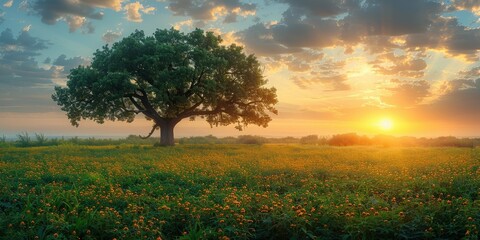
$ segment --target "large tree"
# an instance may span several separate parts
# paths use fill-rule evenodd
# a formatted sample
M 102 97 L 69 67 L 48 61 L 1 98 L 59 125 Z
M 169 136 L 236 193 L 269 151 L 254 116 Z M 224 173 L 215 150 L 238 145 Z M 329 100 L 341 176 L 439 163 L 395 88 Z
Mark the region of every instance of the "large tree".
M 254 55 L 246 55 L 241 47 L 233 44 L 229 46 L 221 46 L 221 38 L 210 32 L 205 32 L 199 29 L 187 34 L 174 30 L 157 30 L 152 36 L 146 36 L 143 31 L 136 31 L 110 47 L 107 45 L 94 53 L 93 59 L 90 66 L 79 66 L 71 71 L 65 87 L 55 87 L 55 92 L 52 97 L 67 115 L 73 125 L 78 127 L 80 119 L 90 119 L 102 124 L 106 120 L 132 122 L 138 114 L 143 114 L 149 120 L 153 121 L 153 128 L 147 137 L 151 136 L 156 129 L 161 128 L 160 145 L 174 145 L 174 126 L 183 119 L 201 117 L 213 126 L 235 124 L 239 130 L 250 123 L 265 127 L 271 120 L 269 112 L 276 114 L 277 110 L 273 107 L 277 102 L 276 89 L 263 87 L 267 82 L 263 76 L 261 67 Z

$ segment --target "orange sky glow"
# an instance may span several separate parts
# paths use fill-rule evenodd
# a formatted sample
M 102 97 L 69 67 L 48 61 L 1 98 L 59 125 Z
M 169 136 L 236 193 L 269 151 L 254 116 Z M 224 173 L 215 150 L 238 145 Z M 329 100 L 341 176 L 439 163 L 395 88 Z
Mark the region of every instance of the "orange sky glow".
M 14 136 L 20 132 L 41 133 L 51 136 L 108 136 L 147 135 L 152 124 L 139 115 L 134 123 L 109 122 L 99 124 L 86 120 L 81 122 L 78 128 L 71 126 L 66 116 L 51 99 L 54 86 L 65 85 L 69 70 L 80 65 L 88 65 L 95 50 L 119 40 L 139 28 L 150 34 L 157 28 L 174 28 L 188 33 L 197 27 L 216 33 L 224 39 L 223 44 L 236 44 L 244 47 L 246 53 L 255 55 L 263 66 L 268 85 L 277 88 L 279 115 L 273 115 L 268 128 L 249 126 L 241 133 L 232 126 L 211 128 L 205 121 L 198 119 L 193 122 L 185 119 L 175 127 L 176 137 L 212 135 L 219 136 L 256 135 L 274 137 L 315 135 L 324 136 L 352 132 L 369 135 L 386 134 L 401 136 L 447 136 L 480 137 L 480 28 L 480 2 L 461 0 L 385 0 L 348 1 L 324 0 L 315 1 L 295 0 L 250 1 L 245 0 L 223 1 L 182 1 L 176 0 L 132 2 L 124 0 L 92 1 L 70 1 L 63 6 L 52 8 L 42 0 L 28 6 L 16 0 L 0 6 L 0 135 Z M 62 7 L 74 10 L 63 12 Z

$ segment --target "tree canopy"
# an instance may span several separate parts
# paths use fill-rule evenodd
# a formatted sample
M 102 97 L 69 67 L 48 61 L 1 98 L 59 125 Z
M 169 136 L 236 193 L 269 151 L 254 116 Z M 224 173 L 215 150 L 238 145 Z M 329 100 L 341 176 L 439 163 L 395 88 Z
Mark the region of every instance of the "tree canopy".
M 173 129 L 182 119 L 200 117 L 205 119 L 212 126 L 235 124 L 239 130 L 250 124 L 266 127 L 271 120 L 270 113 L 278 113 L 274 106 L 277 102 L 276 89 L 264 87 L 267 81 L 263 76 L 261 66 L 254 55 L 246 55 L 241 47 L 234 44 L 227 46 L 221 45 L 221 38 L 213 33 L 197 29 L 189 33 L 183 33 L 173 29 L 157 29 L 152 36 L 146 36 L 143 31 L 137 31 L 110 46 L 106 45 L 94 53 L 93 60 L 89 66 L 79 66 L 71 71 L 65 87 L 56 86 L 52 97 L 67 115 L 72 125 L 78 126 L 81 119 L 90 119 L 102 124 L 106 120 L 132 122 L 138 114 L 142 114 L 154 123 L 149 136 L 159 127 L 161 131 L 161 145 L 174 145 Z

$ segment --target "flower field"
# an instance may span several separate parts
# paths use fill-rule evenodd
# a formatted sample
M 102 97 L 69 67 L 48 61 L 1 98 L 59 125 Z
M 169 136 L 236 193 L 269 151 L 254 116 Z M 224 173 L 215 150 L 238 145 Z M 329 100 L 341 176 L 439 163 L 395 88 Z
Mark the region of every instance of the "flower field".
M 0 239 L 314 239 L 479 239 L 480 222 L 480 149 L 470 148 L 392 148 L 370 147 L 328 147 L 289 145 L 182 145 L 171 148 L 155 148 L 147 146 L 129 145 L 100 147 L 67 145 L 46 147 L 0 149 Z

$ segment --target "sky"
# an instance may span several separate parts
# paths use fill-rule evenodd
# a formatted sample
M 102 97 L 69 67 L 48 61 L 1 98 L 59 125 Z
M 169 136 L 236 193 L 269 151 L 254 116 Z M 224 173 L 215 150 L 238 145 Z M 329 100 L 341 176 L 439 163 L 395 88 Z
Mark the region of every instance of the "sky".
M 183 120 L 175 129 L 176 137 L 201 135 L 230 136 L 246 134 L 268 136 L 301 136 L 313 134 L 321 136 L 351 132 L 370 135 L 382 134 L 420 136 L 443 136 L 447 135 L 473 137 L 480 135 L 480 0 L 211 0 L 139 0 L 0 0 L 0 135 L 12 136 L 21 132 L 40 133 L 50 136 L 123 136 L 148 133 L 152 124 L 139 116 L 134 123 L 110 122 L 101 125 L 90 121 L 81 121 L 79 127 L 71 126 L 66 116 L 51 98 L 54 86 L 65 85 L 69 71 L 80 65 L 88 65 L 96 49 L 119 40 L 138 29 L 149 35 L 157 29 L 173 28 L 186 32 L 199 28 L 219 34 L 226 45 L 235 44 L 242 46 L 247 54 L 254 54 L 261 63 L 269 85 L 276 88 L 279 102 L 276 106 L 279 112 L 266 128 L 250 126 L 240 133 L 232 126 L 211 128 L 207 122 Z M 386 120 L 391 122 L 391 130 L 380 127 Z

